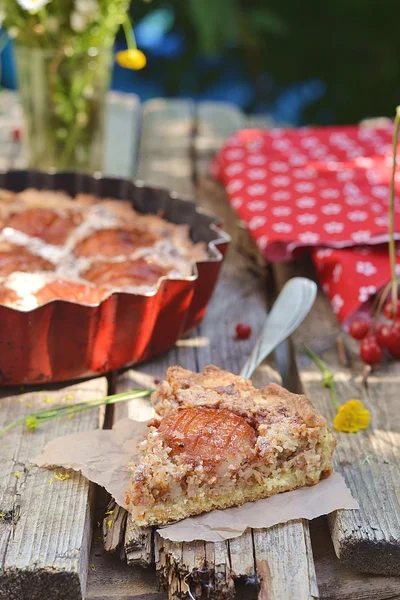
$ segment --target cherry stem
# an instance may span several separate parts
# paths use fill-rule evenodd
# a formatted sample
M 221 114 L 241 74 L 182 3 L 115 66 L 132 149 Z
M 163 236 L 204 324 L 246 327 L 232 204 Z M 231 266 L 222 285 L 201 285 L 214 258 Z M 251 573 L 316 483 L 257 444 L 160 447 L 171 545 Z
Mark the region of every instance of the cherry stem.
M 375 298 L 371 309 L 372 318 L 380 315 L 382 311 L 383 306 L 390 291 L 392 286 L 392 282 L 389 282 Z
M 395 223 L 395 180 L 397 161 L 397 149 L 400 124 L 400 105 L 396 109 L 396 114 L 394 123 L 393 146 L 393 156 L 392 173 L 390 186 L 389 207 L 389 253 L 391 273 L 392 299 L 392 309 L 396 315 L 397 313 L 398 287 L 398 282 L 396 268 L 396 251 L 394 235 Z

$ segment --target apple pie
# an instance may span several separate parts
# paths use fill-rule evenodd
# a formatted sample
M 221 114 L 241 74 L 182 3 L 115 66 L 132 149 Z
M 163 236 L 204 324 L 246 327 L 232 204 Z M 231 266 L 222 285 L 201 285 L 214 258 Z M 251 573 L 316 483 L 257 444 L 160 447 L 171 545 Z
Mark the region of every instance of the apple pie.
M 137 212 L 128 201 L 101 199 L 85 194 L 78 194 L 75 199 L 60 191 L 27 189 L 19 193 L 0 189 L 0 304 L 23 311 L 31 310 L 53 300 L 66 300 L 86 305 L 97 305 L 115 292 L 153 294 L 163 279 L 185 279 L 193 276 L 194 264 L 208 259 L 206 244 L 192 242 L 188 225 L 170 223 L 159 214 L 145 214 Z
M 164 524 L 215 509 L 222 509 L 261 499 L 279 493 L 314 484 L 332 472 L 331 461 L 336 439 L 329 430 L 325 419 L 305 396 L 295 395 L 273 383 L 260 390 L 254 388 L 251 381 L 224 371 L 214 366 L 207 366 L 202 373 L 194 373 L 179 367 L 169 368 L 164 382 L 158 385 L 152 399 L 156 413 L 146 438 L 140 445 L 140 460 L 131 465 L 132 480 L 125 500 L 137 524 L 143 526 Z

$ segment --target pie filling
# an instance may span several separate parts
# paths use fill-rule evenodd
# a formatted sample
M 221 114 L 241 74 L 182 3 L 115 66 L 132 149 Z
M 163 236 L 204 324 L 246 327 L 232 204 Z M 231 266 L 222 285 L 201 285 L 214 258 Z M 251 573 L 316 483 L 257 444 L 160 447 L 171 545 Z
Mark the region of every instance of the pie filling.
M 185 279 L 192 276 L 195 262 L 208 259 L 206 244 L 191 242 L 188 225 L 171 224 L 158 215 L 137 213 L 129 202 L 110 199 L 101 200 L 92 196 L 81 194 L 74 199 L 63 192 L 28 189 L 18 194 L 0 189 L 0 304 L 21 310 L 30 310 L 52 300 L 61 299 L 88 305 L 96 305 L 115 291 L 144 294 L 152 293 L 156 290 L 161 278 Z
M 307 398 L 291 394 L 273 383 L 261 390 L 256 390 L 249 381 L 211 366 L 198 375 L 177 367 L 168 370 L 166 381 L 159 385 L 153 397 L 157 415 L 146 438 L 140 445 L 140 461 L 131 465 L 132 481 L 125 501 L 139 526 L 163 524 L 214 509 L 236 506 L 300 487 L 313 485 L 332 472 L 331 461 L 335 440 L 324 419 L 312 406 Z

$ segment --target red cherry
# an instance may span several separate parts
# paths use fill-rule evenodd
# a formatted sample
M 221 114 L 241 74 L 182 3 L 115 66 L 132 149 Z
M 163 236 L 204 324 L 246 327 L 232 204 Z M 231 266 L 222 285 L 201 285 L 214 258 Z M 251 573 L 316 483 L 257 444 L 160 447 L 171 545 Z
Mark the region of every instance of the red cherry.
M 384 315 L 387 319 L 392 320 L 396 319 L 399 314 L 400 317 L 400 299 L 397 303 L 397 311 L 394 311 L 392 301 L 387 302 L 384 307 L 383 312 Z
M 249 338 L 251 335 L 252 331 L 251 326 L 245 323 L 238 323 L 236 326 L 236 335 L 237 339 L 245 340 Z
M 378 363 L 382 360 L 383 353 L 381 348 L 378 343 L 376 336 L 372 335 L 365 338 L 361 341 L 360 350 L 360 356 L 363 361 L 367 364 L 372 365 Z
M 355 339 L 360 340 L 364 338 L 367 334 L 369 330 L 369 325 L 367 321 L 363 319 L 357 319 L 351 323 L 349 330 L 350 335 Z
M 389 331 L 387 336 L 386 347 L 391 355 L 395 358 L 400 358 L 400 325 L 397 321 L 393 326 L 389 327 L 390 331 Z
M 12 132 L 12 138 L 15 143 L 19 142 L 21 138 L 21 129 L 17 127 L 15 127 Z
M 392 330 L 392 325 L 386 324 L 378 324 L 377 328 L 376 329 L 376 334 L 377 340 L 380 346 L 384 348 L 386 348 L 390 339 Z

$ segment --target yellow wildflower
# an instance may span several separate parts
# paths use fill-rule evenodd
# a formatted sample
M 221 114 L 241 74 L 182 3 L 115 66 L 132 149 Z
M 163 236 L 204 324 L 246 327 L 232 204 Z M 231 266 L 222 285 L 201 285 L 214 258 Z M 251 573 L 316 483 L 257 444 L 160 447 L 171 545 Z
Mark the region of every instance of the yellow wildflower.
M 107 524 L 108 529 L 110 529 L 113 523 L 112 519 L 109 519 L 106 524 Z
M 37 429 L 39 422 L 37 418 L 33 415 L 29 415 L 25 420 L 25 424 L 26 428 L 30 431 L 34 431 Z
M 14 472 L 14 476 L 17 478 L 20 478 L 21 474 L 19 470 L 18 470 Z
M 370 413 L 359 400 L 351 399 L 344 404 L 338 407 L 338 412 L 333 421 L 334 428 L 339 431 L 351 433 L 355 433 L 361 429 L 365 429 L 368 427 L 370 420 Z
M 147 64 L 147 60 L 145 54 L 140 50 L 136 48 L 129 49 L 117 52 L 116 56 L 116 60 L 119 65 L 124 68 L 135 70 L 139 70 L 144 68 Z

